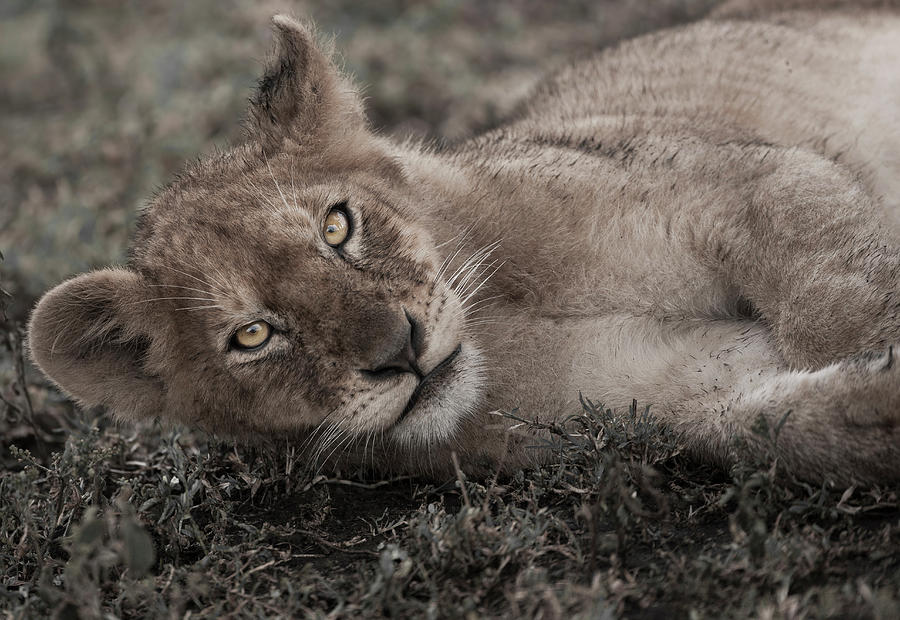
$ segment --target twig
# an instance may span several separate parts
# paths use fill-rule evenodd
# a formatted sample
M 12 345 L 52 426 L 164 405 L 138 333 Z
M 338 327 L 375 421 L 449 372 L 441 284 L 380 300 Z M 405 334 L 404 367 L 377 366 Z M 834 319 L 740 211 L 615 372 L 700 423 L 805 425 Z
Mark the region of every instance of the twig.
M 332 484 L 348 486 L 365 489 L 374 489 L 389 485 L 400 481 L 413 479 L 415 476 L 404 476 L 372 483 L 362 483 L 349 480 L 339 479 L 330 479 L 322 480 L 321 483 L 326 484 Z
M 346 553 L 360 555 L 366 555 L 372 557 L 378 557 L 379 553 L 368 550 L 357 550 L 342 546 L 340 544 L 329 541 L 314 532 L 307 530 L 296 530 L 296 532 L 311 539 L 320 546 L 327 549 L 340 551 Z
M 17 330 L 14 332 L 10 332 L 16 365 L 17 381 L 21 387 L 25 402 L 29 423 L 34 427 L 34 412 L 32 402 L 27 387 L 25 376 L 25 372 L 24 357 L 22 345 L 21 332 Z M 41 444 L 44 442 L 36 434 L 36 437 Z
M 467 508 L 471 508 L 471 503 L 465 485 L 465 477 L 460 467 L 457 454 L 454 450 L 451 454 L 451 460 L 452 460 L 457 478 L 458 486 L 459 487 L 463 498 L 464 504 Z

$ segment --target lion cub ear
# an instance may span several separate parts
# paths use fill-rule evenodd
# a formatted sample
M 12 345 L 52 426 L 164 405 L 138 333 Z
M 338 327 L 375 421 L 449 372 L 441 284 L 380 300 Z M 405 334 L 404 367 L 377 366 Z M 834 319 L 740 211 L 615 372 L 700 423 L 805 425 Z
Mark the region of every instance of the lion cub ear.
M 132 271 L 123 269 L 103 269 L 78 276 L 59 285 L 44 295 L 32 313 L 28 330 L 28 346 L 31 357 L 41 370 L 65 391 L 85 405 L 105 405 L 121 417 L 135 418 L 156 415 L 160 409 L 163 393 L 160 381 L 144 372 L 144 358 L 150 344 L 146 304 L 139 303 L 144 289 L 142 276 Z
M 365 119 L 361 103 L 351 84 L 341 74 L 330 58 L 331 49 L 322 50 L 317 46 L 312 29 L 285 15 L 276 15 L 272 21 L 275 34 L 275 52 L 267 65 L 250 108 L 253 127 L 270 146 L 277 147 L 287 137 L 303 146 L 315 148 L 338 135 L 347 135 L 365 127 Z

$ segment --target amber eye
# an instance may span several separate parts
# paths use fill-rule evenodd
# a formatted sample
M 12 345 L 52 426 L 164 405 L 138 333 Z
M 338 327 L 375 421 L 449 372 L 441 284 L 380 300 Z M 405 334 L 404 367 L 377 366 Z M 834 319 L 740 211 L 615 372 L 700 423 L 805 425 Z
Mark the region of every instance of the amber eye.
M 265 344 L 270 338 L 272 331 L 271 325 L 264 321 L 256 321 L 251 323 L 241 326 L 234 335 L 232 339 L 232 345 L 238 349 L 248 350 L 258 348 Z
M 325 219 L 323 227 L 323 236 L 325 240 L 330 246 L 335 247 L 339 246 L 347 240 L 350 230 L 350 221 L 348 215 L 340 209 L 334 208 L 328 214 Z

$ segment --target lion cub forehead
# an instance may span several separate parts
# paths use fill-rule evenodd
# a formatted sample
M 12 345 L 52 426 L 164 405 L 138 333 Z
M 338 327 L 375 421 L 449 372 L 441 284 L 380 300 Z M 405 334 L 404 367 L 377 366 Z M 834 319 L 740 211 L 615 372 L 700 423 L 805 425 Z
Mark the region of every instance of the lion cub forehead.
M 294 239 L 314 238 L 330 208 L 365 193 L 352 190 L 339 174 L 325 181 L 319 174 L 313 179 L 280 166 L 263 162 L 254 169 L 238 168 L 229 172 L 208 169 L 204 175 L 196 171 L 182 177 L 164 190 L 140 214 L 132 241 L 132 256 L 141 256 L 157 245 L 169 247 L 181 240 L 204 247 L 206 243 L 220 239 L 229 243 L 261 241 L 257 237 L 262 234 L 270 243 L 288 232 Z
M 261 281 L 297 275 L 312 268 L 310 259 L 323 251 L 321 238 L 323 221 L 331 208 L 359 196 L 360 203 L 365 201 L 358 189 L 355 193 L 343 179 L 327 182 L 317 179 L 313 182 L 283 168 L 279 171 L 264 162 L 255 169 L 238 171 L 227 179 L 218 173 L 222 186 L 211 187 L 193 173 L 193 180 L 182 178 L 165 190 L 142 214 L 138 222 L 130 253 L 130 263 L 160 285 L 196 286 L 200 279 L 217 284 L 214 288 L 237 300 L 258 299 L 260 290 L 270 290 L 274 287 Z

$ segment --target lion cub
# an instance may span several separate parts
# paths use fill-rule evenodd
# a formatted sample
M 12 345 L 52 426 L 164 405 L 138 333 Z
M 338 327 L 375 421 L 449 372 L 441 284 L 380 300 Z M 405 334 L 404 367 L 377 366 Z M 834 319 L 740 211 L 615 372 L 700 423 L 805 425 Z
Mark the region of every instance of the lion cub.
M 768 443 L 755 429 L 780 427 L 774 454 L 795 475 L 814 481 L 880 483 L 900 480 L 900 334 L 900 13 L 895 2 L 827 3 L 832 9 L 803 9 L 813 2 L 730 4 L 699 23 L 630 40 L 550 76 L 507 124 L 459 145 L 438 149 L 380 138 L 368 128 L 360 99 L 306 27 L 283 15 L 273 19 L 277 48 L 251 105 L 246 141 L 190 167 L 145 208 L 135 234 L 128 265 L 79 275 L 44 295 L 29 324 L 31 356 L 45 373 L 82 404 L 107 406 L 124 419 L 159 416 L 239 437 L 287 435 L 320 461 L 374 459 L 386 468 L 436 472 L 446 469 L 455 450 L 469 471 L 520 467 L 542 457 L 530 438 L 509 430 L 512 422 L 491 412 L 518 408 L 521 415 L 549 421 L 577 412 L 579 391 L 619 411 L 636 399 L 681 436 L 688 452 L 724 464 L 752 457 Z

